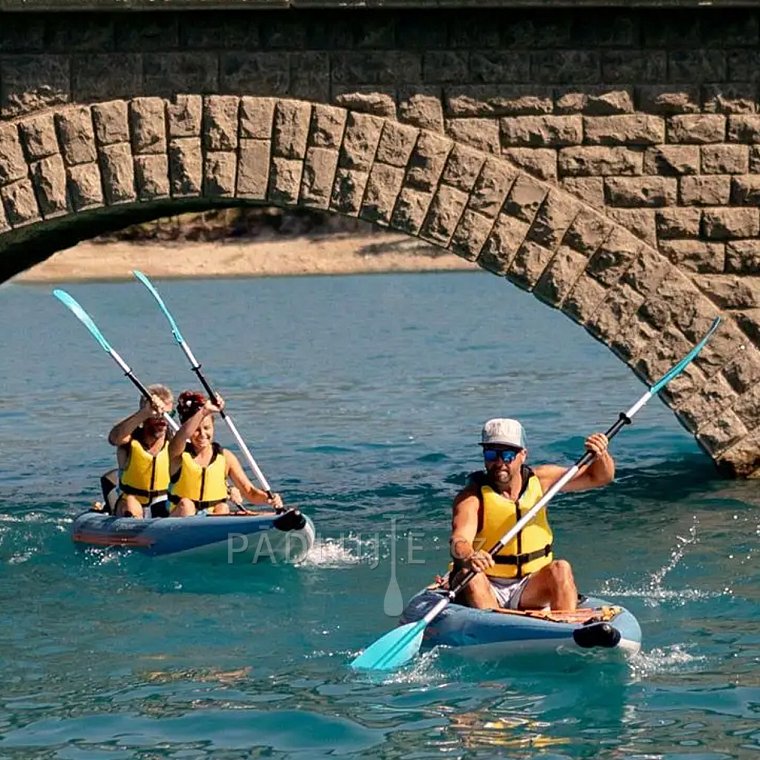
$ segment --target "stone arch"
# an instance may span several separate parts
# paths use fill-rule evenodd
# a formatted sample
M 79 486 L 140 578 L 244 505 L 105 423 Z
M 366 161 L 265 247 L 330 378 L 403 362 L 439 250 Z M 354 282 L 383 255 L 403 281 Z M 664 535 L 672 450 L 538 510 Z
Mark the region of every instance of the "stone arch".
M 171 98 L 145 97 L 63 107 L 0 123 L 0 264 L 4 280 L 69 245 L 103 231 L 186 208 L 256 204 L 306 207 L 353 216 L 414 236 L 451 251 L 507 279 L 580 323 L 647 382 L 657 377 L 688 350 L 723 307 L 726 319 L 715 338 L 691 368 L 669 386 L 664 400 L 726 473 L 760 478 L 760 353 L 730 308 L 730 297 L 707 297 L 695 282 L 655 249 L 614 220 L 552 184 L 538 180 L 506 159 L 463 144 L 445 135 L 378 116 L 329 105 L 289 99 L 188 94 Z

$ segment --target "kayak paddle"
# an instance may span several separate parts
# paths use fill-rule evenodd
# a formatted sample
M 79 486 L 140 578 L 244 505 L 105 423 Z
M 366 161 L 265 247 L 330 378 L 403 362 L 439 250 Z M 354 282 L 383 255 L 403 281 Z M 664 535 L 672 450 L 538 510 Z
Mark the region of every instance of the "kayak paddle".
M 77 318 L 83 323 L 105 351 L 109 354 L 124 372 L 127 377 L 137 388 L 145 399 L 151 403 L 152 397 L 150 391 L 135 375 L 131 369 L 119 354 L 112 348 L 90 316 L 72 296 L 63 290 L 55 289 L 52 294 L 68 308 L 72 311 Z M 164 412 L 163 416 L 172 430 L 176 432 L 180 427 L 168 412 Z
M 355 670 L 369 670 L 388 671 L 393 670 L 409 662 L 419 652 L 427 625 L 433 621 L 478 574 L 470 569 L 457 584 L 418 621 L 400 626 L 386 634 L 372 644 L 349 664 Z M 630 409 L 620 414 L 618 419 L 604 434 L 611 440 L 625 425 L 631 424 L 633 416 L 657 393 L 688 366 L 706 345 L 720 323 L 720 317 L 717 317 L 701 341 L 680 361 L 675 365 L 640 398 Z M 494 556 L 515 537 L 578 472 L 581 468 L 591 463 L 596 456 L 588 451 L 557 480 L 544 495 L 488 552 Z
M 201 367 L 182 335 L 177 324 L 162 298 L 146 275 L 137 270 L 133 270 L 134 275 L 151 293 L 169 322 L 174 338 L 187 357 L 195 374 L 212 400 L 216 397 L 216 394 L 201 371 Z M 239 432 L 233 420 L 226 411 L 221 410 L 220 415 L 225 422 L 268 497 L 273 499 L 273 493 L 269 484 Z

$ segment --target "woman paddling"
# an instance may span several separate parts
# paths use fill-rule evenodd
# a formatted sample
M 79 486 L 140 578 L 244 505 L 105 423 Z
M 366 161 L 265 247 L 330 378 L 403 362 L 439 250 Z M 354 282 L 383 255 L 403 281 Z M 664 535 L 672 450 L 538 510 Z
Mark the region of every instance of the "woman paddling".
M 245 498 L 253 504 L 267 504 L 277 509 L 282 506 L 281 496 L 275 493 L 271 498 L 251 483 L 235 455 L 214 441 L 214 425 L 213 414 L 221 411 L 224 406 L 223 400 L 217 394 L 215 404 L 199 392 L 185 391 L 178 398 L 177 409 L 182 424 L 169 445 L 171 481 L 169 498 L 171 503 L 171 517 L 191 516 L 201 511 L 211 514 L 230 514 L 227 499 L 227 476 L 239 488 Z

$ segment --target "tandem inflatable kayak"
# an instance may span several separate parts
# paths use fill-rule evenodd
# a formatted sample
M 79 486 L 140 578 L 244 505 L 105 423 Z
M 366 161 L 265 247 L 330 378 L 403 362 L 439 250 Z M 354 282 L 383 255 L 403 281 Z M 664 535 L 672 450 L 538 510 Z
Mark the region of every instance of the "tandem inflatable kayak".
M 258 562 L 293 563 L 302 559 L 313 546 L 315 538 L 314 526 L 310 519 L 297 510 L 292 509 L 278 514 L 270 511 L 249 515 L 197 516 L 178 518 L 139 519 L 127 517 L 116 517 L 100 512 L 86 512 L 75 518 L 71 530 L 72 540 L 81 547 L 115 547 L 135 550 L 150 556 L 175 555 L 192 555 L 229 563 L 254 563 Z
M 638 652 L 641 645 L 641 630 L 635 617 L 625 608 L 597 598 L 581 597 L 578 610 L 571 613 L 540 611 L 480 610 L 451 603 L 425 629 L 423 647 L 430 648 L 437 646 L 460 647 L 463 653 L 485 659 L 493 659 L 522 652 L 587 651 L 595 649 L 613 650 L 629 656 Z M 428 588 L 413 597 L 403 612 L 399 623 L 404 624 L 420 620 L 429 609 L 443 598 L 444 593 L 439 590 Z

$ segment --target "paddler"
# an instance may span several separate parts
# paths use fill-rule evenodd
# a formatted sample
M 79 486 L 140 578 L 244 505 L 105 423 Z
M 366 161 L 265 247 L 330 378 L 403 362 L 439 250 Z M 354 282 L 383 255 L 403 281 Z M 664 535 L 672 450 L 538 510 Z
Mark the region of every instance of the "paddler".
M 526 463 L 528 453 L 523 425 L 515 419 L 498 418 L 487 421 L 483 426 L 481 438 L 485 470 L 471 474 L 468 485 L 454 498 L 450 550 L 454 562 L 452 572 L 473 570 L 478 573 L 458 597 L 459 602 L 479 609 L 541 609 L 548 606 L 553 610 L 576 610 L 578 594 L 570 564 L 566 560 L 554 559 L 552 533 L 545 508 L 508 544 L 494 558 L 488 552 L 565 472 L 566 468 L 554 465 L 539 465 L 531 468 Z M 596 457 L 562 488 L 563 492 L 584 490 L 603 486 L 614 480 L 615 463 L 608 451 L 608 439 L 603 433 L 594 433 L 585 440 L 586 449 Z

